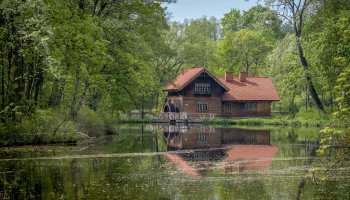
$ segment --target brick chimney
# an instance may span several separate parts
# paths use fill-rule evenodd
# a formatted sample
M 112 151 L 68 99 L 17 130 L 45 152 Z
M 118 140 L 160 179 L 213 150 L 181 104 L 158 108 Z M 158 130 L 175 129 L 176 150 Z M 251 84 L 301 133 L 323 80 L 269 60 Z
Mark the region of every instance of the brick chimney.
M 231 71 L 227 71 L 225 74 L 225 81 L 228 82 L 233 82 L 233 72 Z
M 245 82 L 246 81 L 247 73 L 245 72 L 240 72 L 239 77 L 240 82 Z

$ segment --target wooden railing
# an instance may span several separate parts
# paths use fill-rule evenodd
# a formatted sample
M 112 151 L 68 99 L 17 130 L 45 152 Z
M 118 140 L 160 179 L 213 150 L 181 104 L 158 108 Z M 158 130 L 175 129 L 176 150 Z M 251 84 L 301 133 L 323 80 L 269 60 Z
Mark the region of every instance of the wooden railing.
M 136 119 L 140 119 L 143 117 L 142 116 L 146 119 L 157 120 L 195 120 L 193 121 L 200 120 L 215 118 L 216 117 L 216 113 L 190 113 L 182 112 L 178 113 L 172 112 L 151 112 L 153 113 L 147 112 L 149 113 L 133 113 L 129 114 L 129 118 Z
M 214 118 L 216 117 L 216 113 L 189 113 L 183 112 L 177 113 L 171 112 L 167 112 L 165 113 L 147 113 L 145 116 L 145 118 L 155 120 L 201 120 Z

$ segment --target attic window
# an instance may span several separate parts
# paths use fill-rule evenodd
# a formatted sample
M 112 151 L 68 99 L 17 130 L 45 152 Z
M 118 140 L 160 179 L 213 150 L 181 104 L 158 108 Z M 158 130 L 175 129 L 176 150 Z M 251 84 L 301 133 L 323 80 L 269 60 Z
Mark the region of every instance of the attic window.
M 206 83 L 196 83 L 195 86 L 195 94 L 210 94 L 210 84 Z
M 201 79 L 202 78 L 205 78 L 209 76 L 207 73 L 204 72 L 200 74 Z

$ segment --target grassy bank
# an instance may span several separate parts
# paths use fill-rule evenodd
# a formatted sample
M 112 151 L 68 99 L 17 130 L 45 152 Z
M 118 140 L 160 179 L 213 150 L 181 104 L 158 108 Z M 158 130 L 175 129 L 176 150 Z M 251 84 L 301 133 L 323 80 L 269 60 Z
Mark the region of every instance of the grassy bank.
M 270 118 L 221 118 L 209 119 L 204 121 L 204 124 L 215 125 L 242 125 L 263 126 L 289 126 L 302 127 L 300 126 L 309 127 L 322 127 L 328 124 L 329 124 L 329 120 L 313 120 L 301 119 L 293 118 L 295 119 L 290 119 L 283 117 L 274 117 Z
M 131 118 L 129 119 L 122 119 L 118 120 L 118 123 L 131 123 L 140 124 L 138 123 L 143 124 L 148 124 L 153 123 L 153 120 L 149 119 L 141 119 Z
M 4 122 L 0 122 L 0 147 L 31 145 L 44 145 L 51 144 L 74 145 L 78 143 L 83 143 L 93 137 L 108 134 L 115 134 L 116 132 L 114 118 L 104 115 L 104 113 L 95 112 L 87 108 L 83 107 L 75 120 L 73 120 L 69 117 L 69 113 L 65 110 L 53 109 L 39 110 L 22 117 L 16 114 L 15 118 L 9 118 Z

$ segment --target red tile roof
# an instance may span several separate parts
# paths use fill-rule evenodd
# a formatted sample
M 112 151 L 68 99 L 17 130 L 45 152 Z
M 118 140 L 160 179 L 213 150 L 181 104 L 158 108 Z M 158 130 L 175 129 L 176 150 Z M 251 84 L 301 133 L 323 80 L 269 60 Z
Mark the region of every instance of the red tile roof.
M 191 166 L 191 165 L 180 156 L 176 154 L 172 153 L 165 153 L 165 157 L 174 164 L 181 170 L 187 174 L 191 176 L 196 177 L 200 176 L 200 174 L 196 168 Z
M 237 165 L 233 165 L 230 167 L 239 168 L 240 170 L 253 169 L 269 169 L 271 165 L 272 161 L 276 154 L 278 150 L 278 146 L 262 145 L 235 145 L 231 148 L 227 149 L 227 156 L 224 161 L 224 165 L 231 162 Z
M 224 83 L 227 88 L 229 88 L 229 91 L 224 93 L 222 97 L 223 102 L 224 101 L 243 101 L 258 100 L 277 101 L 280 99 L 279 98 L 276 91 L 271 79 L 267 77 L 247 77 L 245 82 L 240 82 L 238 78 L 233 78 L 235 79 L 231 82 L 226 82 L 224 78 L 220 78 L 219 80 L 223 83 Z
M 184 88 L 185 87 L 196 78 L 204 71 L 210 76 L 220 85 L 227 90 L 229 89 L 227 87 L 214 76 L 203 67 L 194 67 L 196 68 L 191 68 L 184 71 L 179 75 L 178 75 L 173 83 L 169 84 L 164 88 L 162 89 L 165 91 L 171 91 L 175 90 L 178 91 Z
M 199 67 L 195 68 L 191 68 L 184 71 L 179 75 L 178 75 L 173 83 L 167 85 L 163 90 L 167 91 L 172 90 L 179 90 L 183 88 L 191 82 L 191 81 L 205 70 L 203 67 Z
M 196 78 L 203 72 L 205 71 L 220 85 L 228 91 L 223 94 L 222 99 L 224 101 L 251 101 L 255 100 L 278 101 L 279 99 L 277 93 L 271 79 L 267 77 L 247 77 L 245 82 L 240 82 L 238 78 L 234 78 L 233 82 L 226 82 L 225 78 L 218 78 L 209 73 L 205 68 L 201 67 L 194 68 L 190 68 L 183 72 L 176 78 L 174 82 L 166 86 L 163 90 L 166 91 L 177 91 L 181 90 L 185 87 Z

